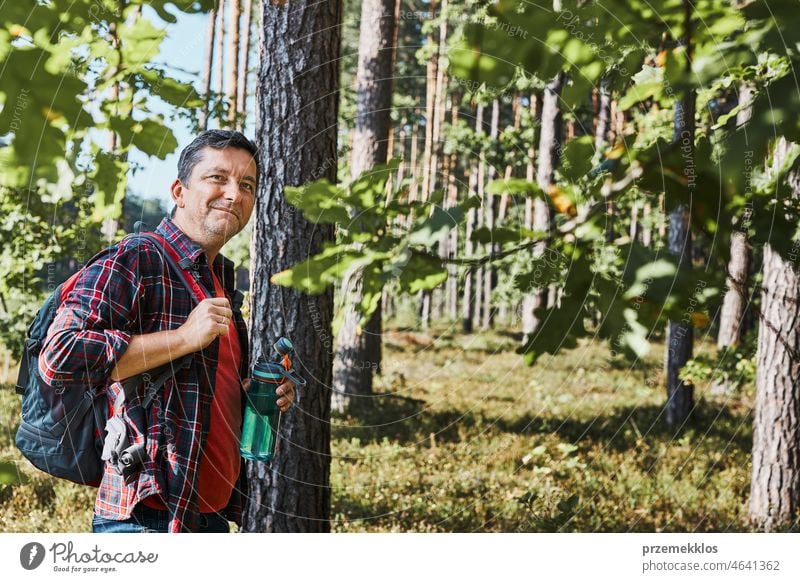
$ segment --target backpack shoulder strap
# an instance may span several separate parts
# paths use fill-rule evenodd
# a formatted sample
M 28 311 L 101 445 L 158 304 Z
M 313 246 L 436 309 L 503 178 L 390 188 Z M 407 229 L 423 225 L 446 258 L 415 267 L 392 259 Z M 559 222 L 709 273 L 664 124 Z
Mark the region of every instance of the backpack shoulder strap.
M 203 289 L 197 280 L 189 274 L 187 269 L 181 266 L 181 258 L 176 251 L 163 236 L 150 232 L 140 232 L 129 236 L 133 240 L 146 240 L 152 243 L 158 248 L 168 267 L 190 293 L 195 304 L 207 298 L 208 294 Z
M 189 354 L 177 360 L 170 362 L 150 371 L 135 375 L 122 382 L 122 389 L 119 393 L 114 404 L 114 412 L 118 414 L 124 402 L 130 400 L 135 396 L 140 384 L 144 385 L 145 390 L 142 401 L 142 405 L 146 410 L 150 406 L 158 390 L 163 386 L 165 382 L 179 370 L 189 366 L 194 354 Z M 193 303 L 197 304 L 208 296 L 194 277 L 188 273 L 188 269 L 181 266 L 181 258 L 177 252 L 162 235 L 150 232 L 140 232 L 140 226 L 138 222 L 135 234 L 129 235 L 132 240 L 152 242 L 158 249 L 168 267 L 190 293 Z

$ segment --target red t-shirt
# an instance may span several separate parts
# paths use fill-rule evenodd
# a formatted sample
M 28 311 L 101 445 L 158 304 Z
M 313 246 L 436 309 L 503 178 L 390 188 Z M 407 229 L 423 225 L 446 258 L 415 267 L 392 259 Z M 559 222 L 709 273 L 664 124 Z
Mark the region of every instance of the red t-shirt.
M 242 412 L 240 391 L 241 383 L 238 371 L 241 358 L 241 349 L 234 323 L 230 321 L 228 335 L 220 336 L 218 362 L 215 383 L 214 397 L 212 402 L 209 433 L 200 463 L 197 483 L 199 512 L 206 513 L 220 511 L 226 507 L 239 476 L 241 459 L 239 448 L 241 435 Z M 157 509 L 166 509 L 161 500 L 151 496 L 142 501 L 145 505 Z M 212 272 L 216 297 L 225 297 L 223 289 L 216 276 Z

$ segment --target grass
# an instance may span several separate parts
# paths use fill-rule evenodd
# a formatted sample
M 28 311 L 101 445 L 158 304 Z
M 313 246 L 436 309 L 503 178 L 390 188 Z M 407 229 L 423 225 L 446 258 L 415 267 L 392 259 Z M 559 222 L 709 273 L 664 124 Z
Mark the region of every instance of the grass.
M 350 416 L 332 418 L 332 530 L 341 532 L 434 531 L 438 532 L 637 531 L 748 531 L 746 511 L 750 472 L 752 394 L 748 392 L 731 399 L 713 399 L 699 386 L 696 393 L 697 406 L 688 425 L 676 436 L 666 430 L 660 417 L 664 396 L 659 350 L 635 368 L 610 360 L 605 345 L 588 341 L 556 357 L 546 357 L 529 369 L 513 351 L 518 337 L 508 333 L 486 333 L 464 336 L 442 329 L 430 334 L 397 330 L 386 333 L 384 341 L 384 374 L 376 379 L 376 392 L 392 394 L 365 399 Z M 20 403 L 9 383 L 0 387 L 0 461 L 17 462 L 25 483 L 0 486 L 0 532 L 89 532 L 94 490 L 47 477 L 22 460 L 13 445 Z
M 714 401 L 697 388 L 697 405 L 689 424 L 676 436 L 667 431 L 660 417 L 665 395 L 658 345 L 653 356 L 635 368 L 611 360 L 604 345 L 586 341 L 576 349 L 526 368 L 518 355 L 506 350 L 516 344 L 510 334 L 483 334 L 472 336 L 425 335 L 403 332 L 385 336 L 386 371 L 377 389 L 403 398 L 377 397 L 361 404 L 359 414 L 333 420 L 333 527 L 335 531 L 540 532 L 563 531 L 747 531 L 746 503 L 749 492 L 752 394 Z

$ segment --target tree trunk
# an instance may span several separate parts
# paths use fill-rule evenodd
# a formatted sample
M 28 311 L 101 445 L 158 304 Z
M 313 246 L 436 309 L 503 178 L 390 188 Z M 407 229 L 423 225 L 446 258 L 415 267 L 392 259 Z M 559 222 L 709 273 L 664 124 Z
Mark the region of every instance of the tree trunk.
M 426 107 L 429 114 L 426 118 L 426 166 L 425 175 L 428 183 L 423 186 L 423 200 L 427 201 L 436 188 L 438 182 L 439 158 L 442 119 L 445 112 L 446 84 L 446 72 L 447 62 L 446 51 L 447 21 L 444 15 L 447 5 L 447 0 L 441 0 L 440 8 L 441 20 L 439 26 L 439 35 L 436 54 L 430 58 L 427 70 L 428 82 L 434 81 L 432 90 L 429 85 L 428 92 L 431 103 L 430 107 Z M 430 326 L 432 309 L 432 292 L 424 289 L 420 294 L 420 316 L 422 328 L 427 330 Z M 435 0 L 430 3 L 431 15 L 435 15 L 437 4 Z M 429 34 L 428 40 L 433 43 L 433 37 Z M 427 125 L 429 121 L 431 126 L 429 133 Z
M 203 106 L 200 114 L 199 125 L 202 130 L 208 130 L 209 104 L 209 94 L 211 86 L 211 76 L 214 59 L 214 49 L 216 24 L 216 10 L 211 10 L 208 16 L 208 23 L 202 85 L 203 89 Z
M 800 507 L 800 324 L 800 272 L 795 257 L 783 257 L 768 244 L 764 246 L 763 277 L 761 299 L 761 318 L 759 326 L 751 485 L 749 508 L 750 519 L 758 528 L 771 531 L 797 525 Z M 781 167 L 790 146 L 782 137 L 776 146 L 773 163 L 773 174 Z M 786 178 L 794 198 L 800 197 L 800 173 L 794 171 Z
M 599 100 L 596 125 L 595 130 L 594 143 L 596 151 L 603 152 L 607 147 L 611 116 L 611 94 L 609 79 L 605 78 L 601 80 L 598 92 Z M 606 230 L 605 237 L 607 242 L 611 243 L 616 236 L 614 226 L 615 206 L 613 200 L 609 199 L 606 202 Z M 632 229 L 636 220 L 633 216 L 632 223 Z
M 215 44 L 216 42 L 215 55 L 216 61 L 215 65 L 216 71 L 215 76 L 217 97 L 221 99 L 224 89 L 224 49 L 225 15 L 225 0 L 219 0 L 217 10 Z
M 473 332 L 476 313 L 476 292 L 478 287 L 475 282 L 476 273 L 471 268 L 465 273 L 462 306 L 462 331 L 466 334 Z M 467 259 L 475 254 L 475 245 L 472 240 L 472 234 L 478 227 L 478 219 L 479 209 L 473 207 L 468 210 L 465 228 L 464 254 Z M 474 160 L 474 153 L 470 158 L 470 169 L 468 185 L 469 196 L 477 196 L 479 175 L 479 162 Z M 484 106 L 479 103 L 476 107 L 476 132 L 482 132 L 483 114 Z
M 742 335 L 742 327 L 748 296 L 747 292 L 750 256 L 749 246 L 746 240 L 745 232 L 733 232 L 731 240 L 731 254 L 727 270 L 726 284 L 727 288 L 720 314 L 720 328 L 716 346 L 720 349 L 734 347 L 740 343 Z M 722 380 L 716 381 L 711 385 L 711 392 L 715 394 L 729 394 L 733 388 L 730 379 L 726 377 Z M 752 99 L 754 92 L 749 85 L 743 84 L 739 92 L 739 103 L 747 103 Z M 737 114 L 736 124 L 740 127 L 748 122 L 752 114 L 752 108 L 748 107 Z
M 484 267 L 483 280 L 483 316 L 481 322 L 482 329 L 487 330 L 491 328 L 494 322 L 495 312 L 492 297 L 492 293 L 496 283 L 496 270 L 490 262 Z M 490 195 L 485 198 L 484 210 L 485 214 L 485 225 L 490 231 L 494 229 L 498 206 L 498 200 L 496 196 Z M 493 143 L 497 141 L 499 134 L 499 120 L 500 106 L 499 99 L 494 99 L 492 106 L 492 113 L 490 129 L 490 138 Z M 497 169 L 495 165 L 491 163 L 488 173 L 487 182 L 492 182 L 496 178 Z M 486 247 L 487 253 L 491 253 L 498 246 L 490 242 Z
M 298 186 L 323 177 L 334 183 L 336 178 L 340 38 L 342 9 L 341 1 L 296 0 L 290 3 L 263 3 L 261 54 L 256 97 L 262 125 L 257 132 L 261 168 L 252 245 L 253 269 L 250 326 L 253 362 L 262 354 L 268 355 L 275 340 L 284 334 L 295 342 L 298 368 L 309 384 L 300 390 L 300 402 L 283 415 L 277 454 L 270 464 L 248 461 L 249 493 L 243 524 L 244 531 L 275 532 L 326 532 L 330 530 L 330 387 L 332 376 L 331 324 L 333 313 L 333 291 L 313 296 L 270 284 L 270 277 L 321 251 L 324 244 L 333 240 L 333 227 L 311 223 L 287 203 L 283 194 L 285 186 Z
M 545 86 L 542 100 L 541 129 L 538 152 L 536 180 L 541 189 L 547 192 L 552 184 L 555 168 L 557 164 L 562 138 L 562 117 L 559 105 L 560 94 L 565 81 L 565 74 L 561 72 Z M 535 314 L 535 310 L 547 307 L 549 290 L 546 286 L 530 290 L 531 299 L 524 305 L 523 318 L 523 343 L 527 343 L 539 329 L 541 322 Z M 546 202 L 537 198 L 533 204 L 533 230 L 547 232 L 551 231 L 551 221 L 549 208 Z M 534 256 L 541 257 L 546 249 L 546 243 L 542 242 L 534 247 Z
M 388 143 L 391 121 L 392 84 L 393 70 L 391 41 L 394 33 L 395 0 L 363 0 L 360 29 L 359 60 L 357 76 L 357 106 L 351 163 L 351 177 L 355 178 L 376 165 L 387 162 Z M 381 362 L 381 338 L 382 320 L 380 303 L 362 332 L 357 325 L 361 317 L 356 308 L 363 298 L 361 291 L 361 275 L 357 272 L 354 276 L 354 294 L 344 296 L 344 321 L 337 337 L 334 365 L 332 408 L 338 412 L 345 412 L 350 406 L 354 395 L 368 395 L 372 393 L 373 370 L 379 370 Z
M 246 123 L 247 108 L 249 60 L 251 41 L 251 32 L 253 20 L 253 4 L 255 0 L 243 0 L 244 4 L 244 13 L 242 21 L 244 29 L 244 33 L 241 45 L 242 52 L 240 56 L 241 62 L 240 72 L 237 85 L 237 96 L 236 100 L 237 106 L 236 110 L 237 114 L 237 127 L 240 131 L 244 131 Z
M 448 278 L 446 286 L 447 294 L 447 313 L 451 322 L 456 322 L 458 318 L 458 270 L 456 264 L 448 264 Z M 448 175 L 446 205 L 448 209 L 456 206 L 458 202 L 458 186 L 456 175 L 458 164 L 458 157 L 456 152 L 452 152 L 448 157 Z M 448 236 L 447 243 L 447 256 L 451 258 L 458 254 L 458 228 L 452 228 Z M 460 103 L 460 95 L 454 93 L 451 103 L 451 112 L 450 125 L 455 128 L 458 123 L 458 119 Z
M 229 127 L 235 127 L 238 107 L 237 101 L 239 81 L 240 6 L 240 0 L 230 0 L 230 22 L 228 42 L 228 79 L 227 83 L 228 111 L 227 119 Z
M 665 409 L 665 420 L 669 428 L 676 431 L 683 427 L 693 407 L 694 388 L 692 384 L 682 381 L 679 376 L 682 368 L 687 361 L 692 358 L 693 346 L 693 330 L 690 319 L 686 317 L 679 321 L 668 321 L 666 343 L 665 368 L 667 383 L 667 401 Z M 686 96 L 676 102 L 675 106 L 673 140 L 679 144 L 684 164 L 685 175 L 689 177 L 687 183 L 688 199 L 692 200 L 695 176 L 694 154 L 695 124 L 695 96 L 693 91 L 689 91 Z M 691 269 L 692 247 L 689 210 L 684 204 L 679 204 L 669 214 L 668 251 L 678 256 L 680 269 Z M 691 19 L 691 5 L 684 0 L 686 36 L 680 42 L 686 49 L 686 68 L 691 72 L 691 40 L 689 34 Z

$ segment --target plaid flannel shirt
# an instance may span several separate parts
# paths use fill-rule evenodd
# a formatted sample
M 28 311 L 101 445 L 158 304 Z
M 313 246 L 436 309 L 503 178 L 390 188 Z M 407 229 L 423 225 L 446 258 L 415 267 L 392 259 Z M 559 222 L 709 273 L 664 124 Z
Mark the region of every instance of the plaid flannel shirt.
M 178 328 L 188 317 L 193 307 L 190 291 L 172 275 L 160 252 L 152 242 L 127 238 L 107 249 L 100 259 L 85 267 L 74 288 L 60 307 L 50 329 L 39 360 L 41 376 L 49 384 L 59 380 L 65 388 L 83 389 L 88 385 L 105 387 L 109 402 L 113 402 L 122 385 L 108 378 L 133 336 Z M 208 433 L 216 373 L 219 339 L 205 349 L 194 354 L 190 367 L 179 370 L 162 388 L 146 414 L 138 397 L 126 403 L 123 414 L 132 444 L 146 441 L 147 457 L 138 479 L 129 485 L 108 463 L 96 498 L 95 513 L 104 518 L 121 520 L 129 518 L 135 505 L 150 495 L 160 495 L 170 512 L 169 531 L 195 531 L 199 520 L 196 486 L 199 465 Z M 214 287 L 206 253 L 166 217 L 156 230 L 182 257 L 180 265 L 189 269 L 209 297 Z M 234 264 L 219 254 L 212 266 L 232 305 L 242 353 L 239 378 L 248 375 L 248 341 L 246 327 L 236 300 Z M 246 480 L 244 462 L 228 506 L 221 512 L 230 520 L 240 524 L 243 501 L 246 495 Z

